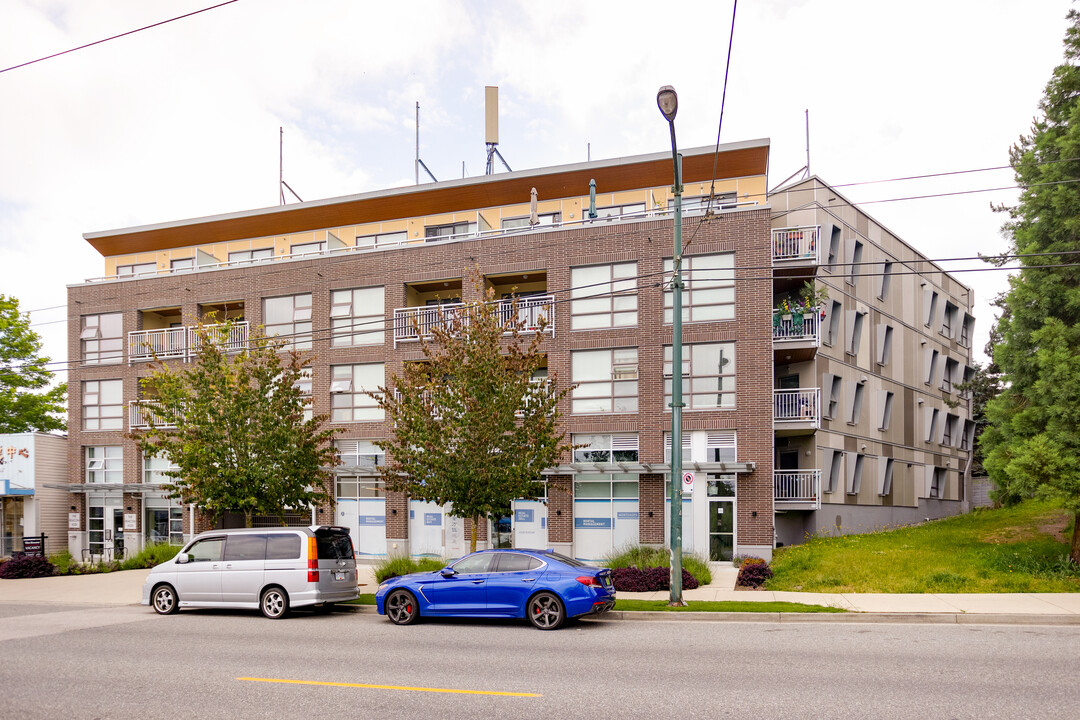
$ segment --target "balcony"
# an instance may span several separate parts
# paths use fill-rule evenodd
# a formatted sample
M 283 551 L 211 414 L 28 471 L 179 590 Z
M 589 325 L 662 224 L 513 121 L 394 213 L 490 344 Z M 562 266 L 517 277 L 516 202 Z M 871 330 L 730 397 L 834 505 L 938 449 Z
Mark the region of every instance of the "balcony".
M 804 434 L 814 431 L 820 427 L 820 388 L 810 388 L 808 389 L 780 389 L 774 390 L 774 430 L 784 435 Z
M 779 363 L 788 364 L 806 361 L 813 358 L 821 344 L 821 315 L 819 307 L 812 307 L 793 313 L 786 313 L 781 310 L 774 310 L 772 315 L 774 359 Z
M 153 414 L 160 406 L 158 402 L 154 400 L 137 400 L 129 402 L 129 428 L 133 430 L 138 429 L 150 429 L 148 418 L 154 417 L 157 427 L 162 428 L 171 428 L 176 426 L 173 424 L 164 424 Z
M 448 329 L 460 318 L 466 325 L 469 319 L 464 316 L 465 303 L 452 303 L 433 306 L 395 308 L 393 326 L 395 347 L 400 342 L 418 341 L 420 337 L 431 337 L 433 327 L 441 326 Z M 549 295 L 518 298 L 516 312 L 522 323 L 522 332 L 539 332 L 541 325 L 541 319 L 545 319 L 544 332 L 554 334 L 554 296 Z M 502 300 L 497 303 L 497 313 L 501 327 L 506 327 L 510 325 L 515 313 L 514 302 L 510 300 Z
M 820 509 L 820 469 L 810 470 L 774 470 L 774 506 L 776 510 L 815 510 Z
M 187 360 L 199 351 L 201 347 L 196 328 L 192 325 L 136 331 L 128 333 L 128 362 L 143 362 L 155 360 L 178 359 Z M 240 352 L 248 347 L 249 327 L 248 322 L 238 322 L 225 334 L 223 324 L 205 326 L 215 343 L 227 353 Z
M 803 226 L 772 230 L 773 263 L 796 262 L 802 264 L 820 264 L 819 252 L 820 245 L 819 240 L 820 226 Z

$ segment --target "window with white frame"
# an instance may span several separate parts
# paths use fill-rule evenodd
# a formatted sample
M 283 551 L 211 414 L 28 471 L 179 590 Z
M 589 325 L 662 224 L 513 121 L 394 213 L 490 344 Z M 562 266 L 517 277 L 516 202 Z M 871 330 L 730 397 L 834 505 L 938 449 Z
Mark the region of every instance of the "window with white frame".
M 372 234 L 356 237 L 356 247 L 377 247 L 391 245 L 399 245 L 408 241 L 408 235 L 407 231 L 397 231 Z
M 264 328 L 267 336 L 281 336 L 285 341 L 285 349 L 307 350 L 312 348 L 312 294 L 306 293 L 264 299 Z
M 385 333 L 384 286 L 373 287 L 331 291 L 331 311 L 332 347 L 343 347 L 384 344 Z
M 711 431 L 707 430 L 699 431 L 684 431 L 682 436 L 683 454 L 683 462 L 737 462 L 737 442 L 736 431 L 730 430 Z M 670 432 L 664 432 L 664 463 L 671 463 L 671 451 L 672 437 Z
M 123 446 L 89 446 L 85 448 L 85 482 L 93 484 L 114 484 L 123 482 Z
M 129 276 L 133 276 L 156 273 L 157 269 L 156 263 L 155 262 L 145 263 L 118 265 L 116 269 L 116 275 L 122 277 Z
M 597 219 L 625 216 L 631 216 L 644 215 L 645 211 L 645 203 L 626 203 L 619 205 L 615 205 L 596 208 Z
M 572 381 L 577 385 L 572 392 L 572 412 L 576 414 L 599 413 L 638 412 L 638 348 L 618 348 L 611 350 L 585 350 L 572 352 Z
M 154 455 L 143 453 L 143 463 L 142 482 L 148 484 L 166 484 L 176 482 L 177 478 L 165 473 L 178 471 L 179 467 L 172 462 L 168 455 Z
M 340 422 L 378 421 L 384 419 L 384 412 L 375 399 L 365 393 L 369 391 L 376 393 L 385 380 L 383 363 L 370 363 L 368 364 L 342 365 L 331 366 L 331 422 Z
M 256 262 L 261 260 L 272 259 L 274 256 L 274 248 L 263 248 L 229 252 L 227 261 L 231 264 L 240 264 Z
M 638 436 L 635 432 L 623 434 L 573 434 L 571 444 L 584 446 L 574 450 L 574 463 L 597 463 L 601 464 L 624 463 L 637 463 L 639 457 Z
M 726 408 L 734 408 L 736 403 L 735 386 L 735 343 L 688 344 L 682 346 L 682 384 L 683 400 L 688 410 Z M 664 377 L 665 409 L 671 402 L 673 383 L 673 346 L 664 346 Z
M 342 499 L 377 498 L 384 498 L 386 493 L 385 484 L 382 478 L 362 476 L 339 476 L 336 481 L 336 497 Z
M 82 386 L 82 408 L 83 430 L 123 430 L 123 399 L 122 380 L 98 380 L 96 381 L 83 381 Z
M 385 453 L 371 440 L 336 440 L 334 444 L 337 450 L 343 466 L 348 467 L 377 467 L 385 464 Z
M 683 258 L 683 277 L 684 283 L 682 317 L 684 322 L 696 322 L 735 319 L 735 297 L 734 252 L 712 255 L 688 256 Z M 673 291 L 667 290 L 664 294 L 664 323 L 673 323 Z M 669 277 L 673 271 L 673 260 L 669 258 L 664 260 L 665 277 Z
M 176 272 L 196 269 L 195 268 L 195 258 L 182 258 L 178 259 L 174 259 L 170 261 L 170 272 Z
M 500 226 L 503 230 L 510 229 L 526 228 L 532 226 L 530 216 L 523 216 L 511 218 L 502 218 Z M 541 213 L 537 215 L 538 221 L 535 226 L 553 226 L 561 223 L 561 212 L 552 212 L 550 213 Z
M 629 262 L 610 265 L 599 265 L 571 268 L 571 329 L 591 329 L 617 327 L 631 327 L 638 324 L 638 302 L 636 278 L 637 262 Z
M 323 252 L 327 249 L 327 241 L 318 241 L 316 242 L 294 244 L 290 246 L 290 255 L 294 255 L 317 254 Z
M 120 363 L 123 359 L 122 313 L 110 313 L 104 314 L 83 316 L 80 336 L 82 347 L 82 359 L 84 364 L 91 365 Z
M 474 235 L 477 231 L 477 223 L 473 222 L 463 221 L 461 222 L 450 223 L 425 227 L 425 238 L 427 242 L 432 242 L 458 236 Z
M 306 421 L 311 420 L 313 416 L 313 393 L 312 368 L 301 368 L 299 376 L 294 384 L 300 394 L 303 405 L 303 419 Z
M 683 196 L 681 203 L 682 211 L 687 213 L 699 211 L 703 212 L 707 209 L 717 210 L 732 209 L 737 207 L 737 196 L 733 191 L 726 193 L 718 193 L 713 196 L 706 195 L 700 196 Z M 667 200 L 667 210 L 674 210 L 674 198 Z

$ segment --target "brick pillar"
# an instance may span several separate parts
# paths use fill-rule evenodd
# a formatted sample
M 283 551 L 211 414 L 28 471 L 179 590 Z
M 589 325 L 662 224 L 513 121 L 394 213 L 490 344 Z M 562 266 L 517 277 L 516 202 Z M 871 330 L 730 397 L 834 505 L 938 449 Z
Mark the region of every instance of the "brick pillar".
M 409 537 L 408 518 L 408 495 L 403 492 L 388 491 L 386 495 L 385 506 L 386 524 L 385 528 L 388 554 L 395 555 L 408 555 L 409 551 L 408 542 Z
M 644 545 L 664 545 L 665 511 L 664 485 L 666 476 L 659 474 L 642 474 L 639 480 L 639 542 Z
M 563 475 L 549 476 L 548 483 L 548 538 L 549 544 L 568 544 L 573 542 L 573 488 L 571 476 Z

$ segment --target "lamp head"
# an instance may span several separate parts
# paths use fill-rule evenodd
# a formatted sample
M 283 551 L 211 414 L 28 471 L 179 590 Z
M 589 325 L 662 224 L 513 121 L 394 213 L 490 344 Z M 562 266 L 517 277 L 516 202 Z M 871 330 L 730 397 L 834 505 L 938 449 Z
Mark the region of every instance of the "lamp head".
M 666 119 L 670 123 L 674 121 L 678 107 L 678 100 L 676 92 L 673 87 L 669 85 L 665 85 L 660 88 L 657 94 L 657 104 L 661 112 Z

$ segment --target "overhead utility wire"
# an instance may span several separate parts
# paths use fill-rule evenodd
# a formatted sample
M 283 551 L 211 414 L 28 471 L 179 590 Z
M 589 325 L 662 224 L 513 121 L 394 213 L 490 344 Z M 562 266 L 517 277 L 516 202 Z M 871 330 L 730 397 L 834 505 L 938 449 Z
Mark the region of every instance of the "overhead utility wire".
M 221 3 L 155 23 L 86 44 L 29 61 L 6 68 L 0 69 L 0 73 L 24 67 L 40 62 L 113 40 L 189 17 L 230 4 L 237 2 L 239 0 L 229 0 Z
M 729 36 L 729 44 L 726 62 L 721 105 L 716 145 L 714 153 L 714 164 L 712 180 L 709 197 L 706 208 L 706 215 L 708 215 L 715 195 L 715 185 L 718 167 L 719 148 L 725 104 L 726 104 L 726 92 L 728 81 L 733 43 L 734 30 L 737 5 L 737 0 L 733 4 L 733 10 Z M 684 248 L 689 245 L 689 240 Z

